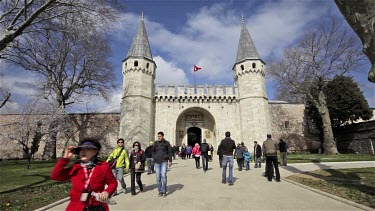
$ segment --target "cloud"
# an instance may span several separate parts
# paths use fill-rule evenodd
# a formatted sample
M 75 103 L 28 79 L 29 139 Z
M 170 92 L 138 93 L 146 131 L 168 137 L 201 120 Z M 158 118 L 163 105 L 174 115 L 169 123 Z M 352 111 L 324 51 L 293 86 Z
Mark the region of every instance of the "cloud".
M 161 56 L 157 56 L 153 58 L 157 65 L 156 73 L 155 84 L 184 84 L 188 83 L 188 79 L 184 71 L 176 66 L 173 62 L 168 62 L 164 60 Z
M 221 82 L 225 83 L 232 82 L 233 78 L 231 69 L 235 61 L 240 33 L 241 27 L 241 12 L 234 8 L 231 3 L 216 3 L 209 6 L 201 7 L 198 11 L 187 14 L 187 18 L 185 23 L 180 23 L 179 30 L 168 28 L 161 23 L 156 22 L 146 16 L 145 22 L 150 43 L 152 50 L 162 57 L 167 59 L 172 62 L 175 67 L 183 70 L 191 80 L 193 72 L 191 70 L 194 64 L 202 67 L 202 71 L 197 75 L 197 79 L 201 78 L 209 82 Z M 310 25 L 313 21 L 321 19 L 322 14 L 326 13 L 328 9 L 325 4 L 316 4 L 312 7 L 313 1 L 305 1 L 302 3 L 291 3 L 291 1 L 284 0 L 266 2 L 253 11 L 250 4 L 245 9 L 246 25 L 263 60 L 271 56 L 279 55 L 284 48 L 294 43 Z M 124 42 L 131 42 L 136 32 L 140 19 L 140 14 L 128 13 L 122 15 L 122 20 L 125 20 L 125 24 L 118 25 L 114 34 L 114 39 L 120 39 Z

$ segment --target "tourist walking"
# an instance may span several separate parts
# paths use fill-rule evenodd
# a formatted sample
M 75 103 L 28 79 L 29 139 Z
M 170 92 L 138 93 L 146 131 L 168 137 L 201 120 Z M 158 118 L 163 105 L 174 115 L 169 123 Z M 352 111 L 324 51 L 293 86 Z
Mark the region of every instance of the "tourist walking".
M 167 168 L 172 166 L 172 151 L 170 143 L 164 139 L 164 133 L 162 132 L 158 132 L 157 136 L 158 140 L 154 143 L 152 154 L 154 159 L 155 164 L 156 180 L 158 188 L 158 196 L 166 196 L 167 188 Z
M 106 202 L 110 196 L 114 193 L 117 187 L 117 182 L 107 162 L 98 161 L 98 154 L 101 148 L 100 143 L 94 139 L 85 139 L 76 147 L 70 146 L 66 148 L 63 157 L 58 160 L 50 176 L 52 180 L 61 181 L 71 180 L 72 187 L 69 193 L 70 197 L 70 201 L 66 209 L 67 210 L 109 210 L 108 206 Z M 78 155 L 80 160 L 71 166 L 66 168 L 66 166 L 74 155 Z
M 279 144 L 271 138 L 271 134 L 267 134 L 267 139 L 264 143 L 263 141 L 263 148 L 262 146 L 263 152 L 263 154 L 266 158 L 266 173 L 268 181 L 272 182 L 273 169 L 275 170 L 276 176 L 276 182 L 280 182 L 280 175 L 278 166 L 277 151 L 279 148 Z
M 218 147 L 217 154 L 219 156 L 219 160 L 220 168 L 222 168 L 223 154 L 221 149 L 219 148 Z
M 149 146 L 146 148 L 145 153 L 147 163 L 148 167 L 147 171 L 148 171 L 147 175 L 148 175 L 154 172 L 154 160 L 152 156 L 153 142 L 151 142 L 153 141 L 149 142 Z
M 254 160 L 255 164 L 254 168 L 261 168 L 261 163 L 262 151 L 261 146 L 256 142 L 258 141 L 254 141 L 254 151 L 253 156 L 254 154 Z
M 196 168 L 199 169 L 200 167 L 200 158 L 201 154 L 200 147 L 198 143 L 197 142 L 192 150 L 192 153 L 195 160 Z
M 244 142 L 241 142 L 242 151 L 245 152 L 247 150 L 248 150 L 246 146 L 245 147 Z M 243 159 L 242 166 L 243 167 L 245 167 L 245 163 Z
M 120 138 L 117 141 L 117 148 L 115 148 L 109 156 L 107 160 L 110 164 L 112 169 L 113 174 L 120 184 L 123 189 L 123 192 L 125 195 L 126 191 L 126 185 L 123 177 L 124 173 L 124 167 L 126 172 L 130 171 L 129 170 L 129 161 L 128 157 L 127 152 L 124 148 L 124 139 Z
M 227 180 L 226 175 L 226 169 L 229 162 L 229 172 L 228 185 L 233 185 L 233 162 L 234 164 L 233 152 L 236 148 L 235 142 L 230 137 L 230 133 L 228 130 L 225 134 L 226 137 L 221 142 L 218 148 L 218 151 L 221 151 L 223 155 L 223 159 L 222 166 L 223 169 L 222 174 L 222 183 L 225 184 L 226 184 Z
M 200 148 L 202 160 L 203 171 L 204 173 L 208 170 L 208 166 L 209 154 L 208 154 L 210 150 L 210 146 L 207 144 L 205 139 L 203 139 L 203 143 L 202 143 Z
M 283 139 L 280 139 L 279 144 L 280 158 L 281 162 L 281 166 L 287 166 L 287 153 L 288 147 L 286 141 L 285 143 Z
M 144 166 L 146 158 L 145 153 L 141 148 L 141 144 L 137 141 L 133 143 L 133 150 L 131 151 L 129 160 L 130 162 L 131 185 L 131 194 L 132 196 L 136 195 L 135 188 L 135 179 L 142 193 L 143 190 L 143 185 L 141 179 L 141 175 L 144 171 Z
M 181 156 L 183 160 L 186 159 L 186 153 L 187 149 L 185 144 L 182 144 L 181 149 Z
M 245 163 L 246 171 L 250 170 L 250 167 L 251 155 L 247 148 L 246 148 L 244 153 L 243 156 L 244 154 L 244 159 Z
M 214 160 L 213 159 L 213 155 L 214 149 L 212 143 L 210 146 L 210 161 Z
M 175 160 L 176 150 L 176 146 L 175 145 L 170 149 L 172 150 L 172 154 L 173 160 Z
M 237 161 L 238 166 L 238 170 L 241 171 L 242 171 L 243 163 L 244 159 L 243 154 L 244 152 L 242 147 L 238 142 L 238 144 L 235 150 L 235 157 Z
M 187 147 L 187 156 L 189 160 L 191 157 L 192 152 L 192 148 L 189 144 Z

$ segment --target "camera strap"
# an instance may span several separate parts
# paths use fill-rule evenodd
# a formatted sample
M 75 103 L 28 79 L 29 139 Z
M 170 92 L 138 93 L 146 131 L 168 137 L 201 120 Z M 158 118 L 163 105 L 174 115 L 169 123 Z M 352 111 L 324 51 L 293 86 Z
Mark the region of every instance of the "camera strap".
M 85 180 L 86 178 L 84 185 L 84 190 L 87 190 L 89 184 L 93 173 L 95 169 L 95 167 L 93 167 L 89 175 L 86 165 L 84 168 Z

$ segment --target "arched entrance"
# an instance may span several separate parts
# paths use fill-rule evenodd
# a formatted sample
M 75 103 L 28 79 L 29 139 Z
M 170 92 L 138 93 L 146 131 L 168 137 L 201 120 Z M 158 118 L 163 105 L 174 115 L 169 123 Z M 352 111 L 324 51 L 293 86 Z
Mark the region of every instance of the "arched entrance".
M 201 138 L 202 136 L 202 130 L 200 128 L 196 127 L 190 127 L 192 128 L 188 128 L 187 133 L 188 145 L 193 146 L 197 143 L 200 145 L 202 140 Z
M 207 110 L 203 108 L 199 107 L 193 107 L 187 109 L 182 112 L 177 119 L 176 126 L 176 145 L 181 146 L 182 144 L 194 146 L 195 143 L 201 143 L 203 139 L 207 139 L 206 140 L 208 144 L 213 144 L 216 148 L 217 144 L 215 130 L 216 132 L 215 120 L 211 113 Z

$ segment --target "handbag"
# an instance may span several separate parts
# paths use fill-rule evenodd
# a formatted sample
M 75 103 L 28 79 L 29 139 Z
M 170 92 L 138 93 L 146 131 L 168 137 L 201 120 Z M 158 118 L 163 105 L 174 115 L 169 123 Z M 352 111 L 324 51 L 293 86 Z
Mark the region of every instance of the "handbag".
M 112 158 L 108 161 L 110 168 L 114 169 L 115 168 L 116 168 L 117 161 L 119 157 L 124 149 L 125 148 L 122 148 L 119 153 L 116 157 L 117 158 Z
M 104 207 L 103 206 L 101 202 L 99 205 L 93 206 L 89 206 L 84 209 L 84 211 L 105 211 Z

